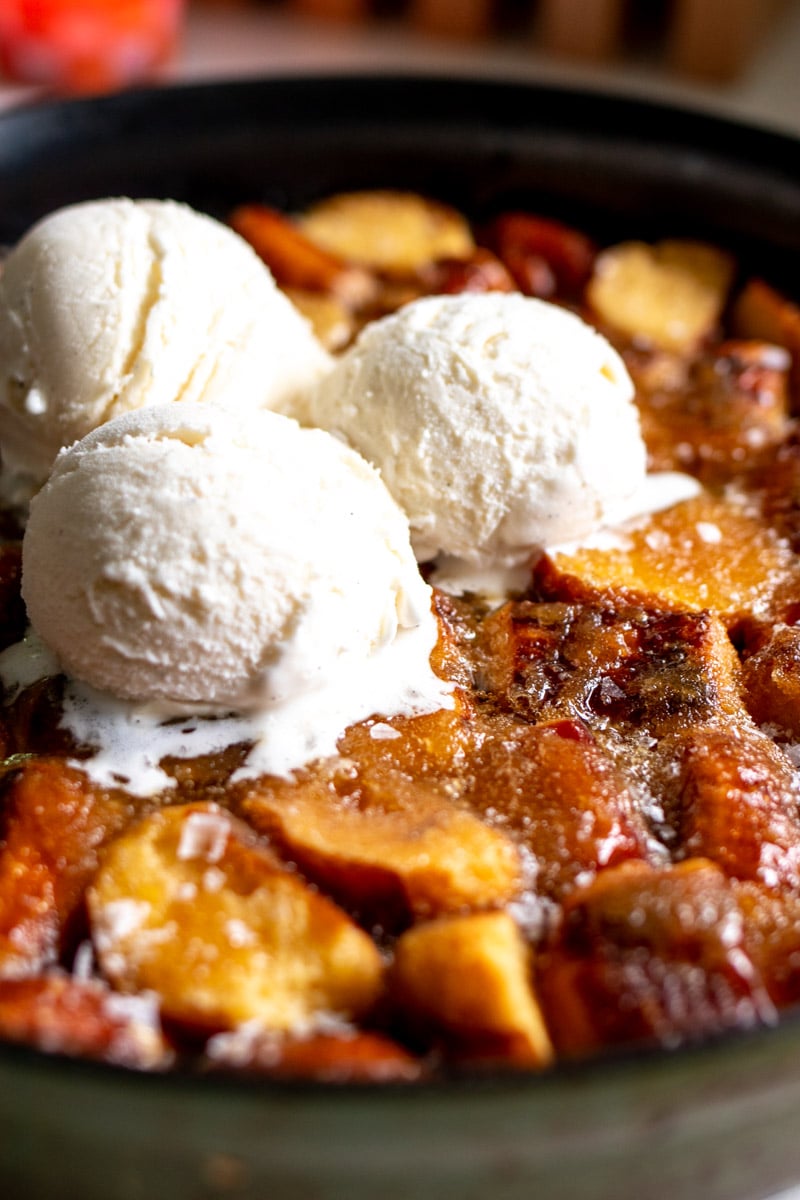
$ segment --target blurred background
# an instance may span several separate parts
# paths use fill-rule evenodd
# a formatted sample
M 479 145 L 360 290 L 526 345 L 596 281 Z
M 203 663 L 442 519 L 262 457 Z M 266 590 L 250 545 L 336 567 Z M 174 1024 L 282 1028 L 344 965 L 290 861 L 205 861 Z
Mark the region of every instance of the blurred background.
M 577 84 L 686 103 L 800 134 L 800 0 L 0 0 L 0 105 L 6 106 L 54 93 L 97 92 L 154 80 L 170 83 L 271 73 L 402 69 Z

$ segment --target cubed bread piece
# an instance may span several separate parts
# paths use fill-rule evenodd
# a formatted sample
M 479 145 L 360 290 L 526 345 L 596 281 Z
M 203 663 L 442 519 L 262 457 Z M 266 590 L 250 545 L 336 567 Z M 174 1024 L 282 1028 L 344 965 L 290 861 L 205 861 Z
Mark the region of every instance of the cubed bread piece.
M 50 974 L 40 978 L 0 981 L 0 1039 L 32 1045 L 46 1052 L 85 1057 L 119 1065 L 150 1070 L 163 1069 L 170 1065 L 173 1057 L 161 1033 L 157 1011 L 151 999 L 119 996 L 97 981 L 80 981 L 61 974 Z
M 339 740 L 338 747 L 341 755 L 368 769 L 400 771 L 417 778 L 429 775 L 448 775 L 469 752 L 474 736 L 474 701 L 471 690 L 473 666 L 467 647 L 466 632 L 460 627 L 454 601 L 435 589 L 434 598 L 440 634 L 431 655 L 431 666 L 438 675 L 456 684 L 452 695 L 453 707 L 414 717 L 397 716 L 360 722 L 350 727 Z
M 534 576 L 545 598 L 568 600 L 626 599 L 630 603 L 694 610 L 707 609 L 730 627 L 753 612 L 770 613 L 777 599 L 800 587 L 800 565 L 790 548 L 765 519 L 744 502 L 703 493 L 697 497 L 622 527 L 613 544 L 553 552 L 540 559 Z
M 358 1083 L 410 1082 L 418 1080 L 423 1074 L 422 1062 L 397 1042 L 380 1033 L 343 1029 L 339 1031 L 317 1031 L 298 1037 L 269 1033 L 246 1026 L 231 1032 L 219 1034 L 209 1040 L 206 1049 L 207 1066 L 212 1070 L 229 1070 L 276 1079 L 314 1080 L 319 1082 Z
M 523 293 L 548 300 L 557 295 L 566 298 L 578 299 L 591 274 L 597 252 L 595 244 L 583 233 L 556 220 L 521 211 L 500 214 L 485 231 L 485 241 L 498 255 Z
M 716 862 L 731 877 L 753 880 L 780 890 L 800 888 L 800 788 L 793 765 L 771 739 L 757 730 L 733 726 L 728 728 L 703 728 L 683 734 L 674 747 L 675 777 L 675 800 L 668 803 L 668 814 L 676 829 L 683 854 L 700 855 Z
M 666 356 L 657 356 L 650 370 L 642 366 L 642 355 L 626 355 L 637 386 L 637 397 L 651 470 L 687 470 L 706 484 L 716 486 L 735 478 L 748 469 L 755 455 L 779 444 L 786 436 L 789 426 L 788 376 L 791 358 L 783 349 L 761 341 L 727 341 L 692 362 L 680 387 L 659 387 L 658 359 Z
M 732 322 L 734 330 L 740 337 L 760 339 L 784 347 L 792 357 L 792 389 L 793 409 L 796 414 L 800 409 L 800 307 L 761 279 L 752 279 L 745 284 L 733 307 Z
M 230 216 L 230 224 L 254 249 L 270 269 L 278 284 L 284 288 L 298 288 L 331 295 L 350 308 L 362 306 L 375 295 L 376 282 L 369 272 L 346 262 L 336 254 L 328 251 L 305 236 L 295 221 L 274 209 L 257 204 L 239 206 Z
M 501 706 L 527 720 L 549 721 L 579 717 L 591 726 L 603 728 L 610 722 L 615 728 L 660 737 L 685 726 L 718 718 L 746 718 L 738 688 L 739 660 L 722 623 L 707 612 L 666 611 L 630 604 L 593 601 L 572 604 L 558 603 L 509 602 L 490 615 L 482 624 L 483 684 Z
M 796 430 L 783 443 L 752 463 L 748 476 L 748 484 L 760 506 L 765 519 L 779 535 L 786 538 L 795 554 L 800 553 L 800 439 Z M 795 612 L 800 615 L 800 607 L 795 602 Z
M 320 201 L 299 217 L 300 228 L 307 238 L 323 249 L 345 260 L 397 276 L 411 274 L 439 258 L 469 258 L 474 251 L 474 241 L 467 219 L 454 209 L 414 193 L 386 190 L 340 193 Z
M 475 737 L 475 706 L 472 690 L 474 665 L 471 656 L 472 632 L 461 626 L 456 604 L 452 598 L 434 588 L 434 603 L 438 621 L 439 635 L 431 656 L 431 666 L 438 675 L 456 685 L 452 694 L 453 707 L 413 717 L 396 716 L 385 719 L 369 719 L 351 726 L 339 739 L 338 750 L 345 759 L 351 759 L 360 767 L 379 772 L 400 771 L 417 779 L 428 776 L 447 776 L 468 756 Z
M 596 260 L 586 293 L 589 304 L 600 321 L 625 336 L 662 349 L 689 352 L 714 332 L 727 299 L 733 276 L 734 264 L 731 256 L 716 247 L 700 242 L 675 239 L 651 245 L 640 242 L 625 242 L 603 251 Z
M 128 991 L 152 990 L 159 996 L 163 1011 L 174 1019 L 212 1028 L 229 1028 L 250 1020 L 270 1029 L 289 1030 L 310 1025 L 324 1012 L 356 1017 L 370 1010 L 382 988 L 383 962 L 374 942 L 328 899 L 313 891 L 297 874 L 286 869 L 246 826 L 212 803 L 168 807 L 148 817 L 110 847 L 88 896 L 92 935 L 102 972 L 116 987 Z
M 761 725 L 770 725 L 788 734 L 795 740 L 800 739 L 800 627 L 779 625 L 772 632 L 765 644 L 744 661 L 742 672 L 742 681 L 746 705 L 754 720 Z
M 761 976 L 773 1002 L 780 1008 L 800 1002 L 800 896 L 791 891 L 778 894 L 775 890 L 754 882 L 732 880 L 732 886 L 744 916 L 744 933 L 746 949 Z
M 392 769 L 349 771 L 343 770 L 327 778 L 320 772 L 307 774 L 305 780 L 290 787 L 269 779 L 257 784 L 243 803 L 243 811 L 250 823 L 267 834 L 317 883 L 365 920 L 393 929 L 402 928 L 411 919 L 503 904 L 520 890 L 520 858 L 513 840 L 449 799 L 443 791 Z
M 560 901 L 573 889 L 577 881 L 613 864 L 646 856 L 647 831 L 625 783 L 613 761 L 579 722 L 564 720 L 552 724 L 500 726 L 495 736 L 487 737 L 470 762 L 470 784 L 467 797 L 474 808 L 485 811 L 511 831 L 532 857 L 535 893 Z
M 790 890 L 782 893 L 749 880 L 732 880 L 732 886 L 745 920 L 745 947 L 773 1001 L 779 1009 L 800 1002 L 800 896 Z
M 445 918 L 415 926 L 398 940 L 391 982 L 393 1002 L 404 1020 L 427 1032 L 459 1057 L 478 1059 L 497 1056 L 516 1066 L 543 1068 L 552 1061 L 552 1047 L 531 982 L 529 949 L 510 915 L 497 912 Z
M 101 849 L 134 818 L 131 801 L 93 786 L 83 774 L 57 759 L 31 759 L 5 781 L 0 827 L 0 978 L 28 977 L 61 957 L 79 936 L 84 894 L 97 868 Z
M 438 778 L 448 775 L 469 753 L 476 736 L 473 717 L 468 700 L 459 690 L 454 695 L 454 708 L 441 710 L 415 717 L 394 716 L 387 719 L 370 719 L 350 727 L 339 741 L 339 751 L 344 758 L 353 760 L 361 768 L 379 773 L 399 771 L 419 780 L 429 775 Z
M 477 247 L 469 258 L 440 258 L 419 270 L 420 283 L 427 294 L 440 294 L 483 293 L 496 291 L 508 293 L 517 290 L 515 282 L 503 262 L 488 249 Z
M 739 1028 L 773 1020 L 774 1008 L 744 945 L 742 914 L 731 886 L 719 868 L 703 859 L 692 859 L 674 867 L 656 870 L 640 863 L 628 863 L 599 874 L 592 883 L 569 898 L 565 905 L 563 930 L 557 944 L 541 958 L 537 981 L 543 1009 L 557 1050 L 565 1056 L 579 1056 L 622 1043 L 646 1040 L 670 1046 L 728 1028 Z

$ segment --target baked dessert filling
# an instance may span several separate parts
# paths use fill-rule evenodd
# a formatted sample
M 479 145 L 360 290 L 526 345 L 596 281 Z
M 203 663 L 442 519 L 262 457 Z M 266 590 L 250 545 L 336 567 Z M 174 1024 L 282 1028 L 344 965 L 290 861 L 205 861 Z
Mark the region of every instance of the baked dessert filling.
M 254 360 L 230 362 L 231 345 L 262 363 L 269 322 L 227 312 L 224 336 L 209 304 L 203 355 L 176 334 L 174 404 L 158 408 L 153 328 L 168 330 L 187 293 L 165 228 L 176 212 L 115 212 L 145 296 L 132 310 L 111 292 L 135 338 L 105 381 L 97 431 L 76 427 L 84 384 L 70 365 L 69 432 L 54 432 L 59 380 L 36 361 L 34 329 L 67 338 L 39 315 L 25 280 L 42 267 L 30 247 L 5 270 L 0 439 L 9 469 L 38 489 L 25 538 L 25 608 L 20 591 L 19 509 L 7 512 L 0 561 L 4 684 L 0 872 L 0 1036 L 46 1049 L 149 1069 L 190 1068 L 336 1080 L 414 1080 L 462 1068 L 539 1070 L 629 1044 L 671 1046 L 773 1021 L 800 996 L 800 877 L 797 493 L 800 309 L 767 281 L 746 275 L 725 249 L 688 240 L 597 246 L 586 233 L 528 212 L 507 212 L 480 229 L 446 206 L 402 192 L 336 195 L 294 218 L 251 204 L 230 216 L 293 303 L 280 317 L 299 346 L 268 397 Z M 313 707 L 307 747 L 282 760 L 252 754 L 286 744 L 278 727 L 254 729 L 249 697 L 317 696 L 313 667 L 329 654 L 338 694 L 358 693 L 363 709 L 316 741 L 323 710 Z M 220 562 L 244 565 L 276 512 L 282 560 L 271 592 L 259 575 L 258 616 L 272 603 L 277 634 L 245 633 L 250 614 L 205 591 Z M 153 632 L 134 645 L 138 627 L 174 631 L 187 611 L 169 612 L 176 539 L 191 538 L 194 503 L 204 558 L 190 552 L 197 649 L 156 652 Z M 295 520 L 333 455 L 342 473 L 357 471 L 369 516 L 336 540 L 361 500 L 332 484 L 302 530 Z M 136 754 L 121 757 L 93 689 L 113 693 L 142 736 Z M 379 646 L 394 646 L 399 685 L 374 700 L 360 672 Z M 208 394 L 228 373 L 254 404 L 246 418 Z M 190 689 L 192 662 L 213 662 L 216 705 Z M 104 577 L 74 629 L 72 598 L 100 561 Z M 119 482 L 131 472 L 119 521 L 108 490 L 83 492 L 101 474 Z M 137 525 L 149 475 L 159 480 L 160 517 Z M 259 484 L 274 445 L 282 474 L 267 504 Z M 398 634 L 430 623 L 429 643 L 407 655 Z M 248 261 L 248 303 L 276 299 Z M 325 438 L 313 471 L 292 447 Z M 244 494 L 256 533 L 229 517 Z M 112 641 L 91 642 L 90 622 L 108 628 L 121 613 Z M 296 626 L 303 655 L 280 674 Z M 133 622 L 130 596 L 147 597 L 147 617 Z M 363 598 L 384 555 L 384 580 Z M 257 642 L 252 670 L 233 678 Z M 250 455 L 250 421 L 264 430 Z M 127 395 L 128 417 L 107 408 Z

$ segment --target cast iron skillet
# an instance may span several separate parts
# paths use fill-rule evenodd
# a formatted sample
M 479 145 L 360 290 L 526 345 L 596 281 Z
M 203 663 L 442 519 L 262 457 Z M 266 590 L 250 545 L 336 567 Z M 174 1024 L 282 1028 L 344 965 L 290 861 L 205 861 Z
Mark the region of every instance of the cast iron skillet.
M 175 1075 L 161 1078 L 51 1058 L 20 1048 L 0 1047 L 0 1195 L 17 1200 L 204 1200 L 213 1196 L 257 1200 L 541 1200 L 653 1200 L 661 1197 L 754 1200 L 800 1179 L 800 1023 L 790 1015 L 775 1029 L 721 1038 L 700 1047 L 613 1058 L 536 1077 L 493 1077 L 400 1088 L 255 1084 Z M 144 92 L 15 112 L 0 119 L 0 242 L 12 243 L 38 216 L 70 201 L 117 194 L 178 198 L 221 216 L 235 203 L 255 199 L 293 208 L 336 190 L 381 185 L 416 189 L 447 199 L 479 218 L 508 205 L 525 204 L 587 227 L 603 238 L 691 234 L 728 245 L 754 270 L 797 293 L 800 264 L 800 144 L 785 137 L 682 111 L 605 96 L 518 85 L 411 77 L 279 79 Z

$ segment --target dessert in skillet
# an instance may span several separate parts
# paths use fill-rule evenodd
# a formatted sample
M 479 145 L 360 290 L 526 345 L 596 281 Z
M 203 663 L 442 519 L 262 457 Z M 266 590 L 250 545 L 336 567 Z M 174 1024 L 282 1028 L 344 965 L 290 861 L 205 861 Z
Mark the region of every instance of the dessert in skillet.
M 4 692 L 0 862 L 0 1036 L 46 1049 L 151 1069 L 177 1064 L 279 1077 L 408 1081 L 460 1067 L 536 1069 L 634 1042 L 667 1046 L 770 1022 L 800 995 L 800 868 L 796 444 L 800 311 L 763 280 L 740 278 L 724 250 L 688 241 L 596 247 L 584 233 L 527 213 L 506 213 L 479 231 L 445 205 L 385 191 L 336 196 L 294 219 L 253 204 L 230 219 L 270 268 L 229 231 L 177 205 L 110 201 L 56 213 L 22 240 L 0 279 L 0 442 L 13 510 L 0 554 Z M 81 224 L 107 231 L 88 252 Z

